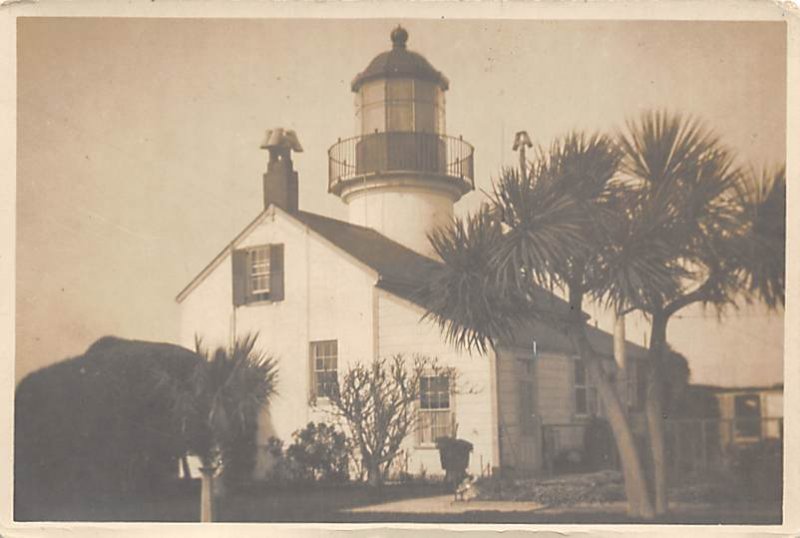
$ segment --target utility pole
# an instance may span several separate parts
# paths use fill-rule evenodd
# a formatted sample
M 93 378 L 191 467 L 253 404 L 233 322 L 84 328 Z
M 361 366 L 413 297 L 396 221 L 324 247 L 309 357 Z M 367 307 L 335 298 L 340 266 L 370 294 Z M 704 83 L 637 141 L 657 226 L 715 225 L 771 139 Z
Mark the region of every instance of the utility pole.
M 520 131 L 515 134 L 514 143 L 512 149 L 514 151 L 519 151 L 520 165 L 520 172 L 523 179 L 527 179 L 526 164 L 526 147 L 528 148 L 532 147 L 532 143 L 528 134 L 527 131 Z

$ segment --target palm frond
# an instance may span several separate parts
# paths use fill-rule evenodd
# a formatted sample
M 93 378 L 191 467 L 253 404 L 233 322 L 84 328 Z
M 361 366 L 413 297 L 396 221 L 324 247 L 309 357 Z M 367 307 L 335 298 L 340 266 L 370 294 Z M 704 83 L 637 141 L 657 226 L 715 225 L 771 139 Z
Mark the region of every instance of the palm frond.
M 624 213 L 628 222 L 615 229 L 614 248 L 604 253 L 607 282 L 606 298 L 616 303 L 622 301 L 637 308 L 658 309 L 702 285 L 704 300 L 721 306 L 730 300 L 730 264 L 726 262 L 726 240 L 736 235 L 741 227 L 740 211 L 736 203 L 736 189 L 742 175 L 731 154 L 721 143 L 719 137 L 694 118 L 659 111 L 644 114 L 637 122 L 628 122 L 627 131 L 619 135 L 619 142 L 624 154 L 618 186 L 623 193 L 617 206 L 625 206 Z M 625 294 L 636 292 L 626 301 Z
M 193 452 L 211 460 L 214 451 L 225 445 L 229 440 L 255 427 L 259 413 L 276 393 L 277 381 L 277 362 L 271 357 L 256 349 L 257 335 L 248 334 L 235 342 L 229 349 L 218 347 L 212 354 L 204 351 L 198 339 L 197 346 L 204 354 L 206 360 L 199 364 L 192 377 L 191 411 L 194 431 L 191 443 Z
M 559 278 L 567 269 L 571 260 L 591 250 L 592 246 L 585 233 L 590 224 L 590 217 L 578 201 L 552 171 L 547 162 L 541 160 L 534 162 L 529 175 L 525 177 L 516 170 L 506 168 L 495 183 L 491 204 L 491 211 L 503 226 L 502 241 L 496 242 L 496 247 L 491 254 L 491 263 L 499 269 L 496 274 L 503 278 L 512 277 L 517 288 L 527 286 L 529 281 L 549 288 L 559 283 Z
M 524 298 L 507 297 L 501 286 L 497 266 L 492 263 L 494 252 L 503 237 L 500 222 L 484 207 L 479 212 L 464 219 L 455 219 L 449 226 L 435 230 L 430 236 L 430 241 L 443 263 L 433 268 L 420 295 L 426 300 L 426 313 L 423 319 L 433 319 L 440 328 L 448 341 L 458 348 L 485 352 L 495 339 L 510 335 L 515 327 L 525 316 L 526 302 Z
M 774 308 L 785 304 L 786 225 L 786 181 L 785 168 L 781 167 L 774 171 L 765 170 L 758 174 L 752 172 L 743 178 L 737 190 L 737 201 L 741 210 L 742 232 L 726 243 L 731 247 L 730 257 L 734 259 L 746 290 L 750 296 L 759 298 L 769 307 Z

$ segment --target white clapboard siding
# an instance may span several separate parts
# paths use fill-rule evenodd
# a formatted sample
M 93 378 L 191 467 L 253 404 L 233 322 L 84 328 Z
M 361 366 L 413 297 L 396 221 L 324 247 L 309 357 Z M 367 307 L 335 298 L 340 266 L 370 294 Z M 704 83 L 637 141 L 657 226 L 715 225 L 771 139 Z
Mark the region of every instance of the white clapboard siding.
M 451 399 L 451 406 L 454 410 L 458 436 L 473 443 L 474 449 L 470 459 L 470 473 L 479 474 L 482 465 L 496 465 L 496 459 L 493 455 L 491 365 L 489 357 L 478 353 L 459 352 L 445 342 L 437 326 L 430 322 L 419 320 L 424 312 L 420 307 L 386 292 L 378 290 L 378 354 L 385 357 L 400 354 L 410 358 L 416 353 L 438 359 L 440 364 L 456 367 L 458 374 L 458 391 Z M 406 441 L 405 446 L 409 454 L 408 472 L 416 473 L 423 469 L 429 474 L 442 472 L 437 451 L 433 448 L 418 447 L 416 436 L 412 435 Z

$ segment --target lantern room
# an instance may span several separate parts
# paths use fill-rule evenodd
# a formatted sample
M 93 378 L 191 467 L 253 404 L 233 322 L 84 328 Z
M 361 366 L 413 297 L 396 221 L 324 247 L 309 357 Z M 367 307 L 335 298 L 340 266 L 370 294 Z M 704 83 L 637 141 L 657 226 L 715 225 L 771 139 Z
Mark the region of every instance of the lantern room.
M 436 71 L 424 57 L 405 48 L 409 33 L 400 26 L 391 33 L 392 50 L 379 55 L 369 65 L 366 70 L 359 74 L 352 83 L 352 89 L 356 96 L 356 107 L 357 129 L 363 135 L 378 132 L 416 132 L 445 133 L 444 95 L 448 87 L 448 81 L 440 72 Z
M 329 149 L 329 191 L 341 197 L 348 206 L 351 223 L 369 227 L 425 255 L 433 255 L 426 235 L 435 227 L 449 222 L 453 215 L 453 203 L 473 188 L 473 147 L 460 137 L 452 137 L 445 134 L 445 93 L 449 88 L 449 80 L 421 55 L 407 49 L 408 32 L 399 26 L 391 32 L 392 49 L 376 56 L 352 82 L 351 88 L 355 95 L 356 136 L 339 140 Z

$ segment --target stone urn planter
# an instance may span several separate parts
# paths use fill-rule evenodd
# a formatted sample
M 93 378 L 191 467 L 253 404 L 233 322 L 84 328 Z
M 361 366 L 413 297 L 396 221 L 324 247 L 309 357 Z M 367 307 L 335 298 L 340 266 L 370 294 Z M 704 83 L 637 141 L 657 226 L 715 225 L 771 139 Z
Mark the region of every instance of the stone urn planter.
M 436 445 L 439 452 L 441 465 L 446 474 L 445 479 L 448 484 L 453 487 L 457 487 L 467 476 L 467 469 L 469 465 L 469 460 L 470 454 L 473 449 L 473 445 L 468 441 L 461 439 L 446 437 L 441 437 L 436 440 Z

